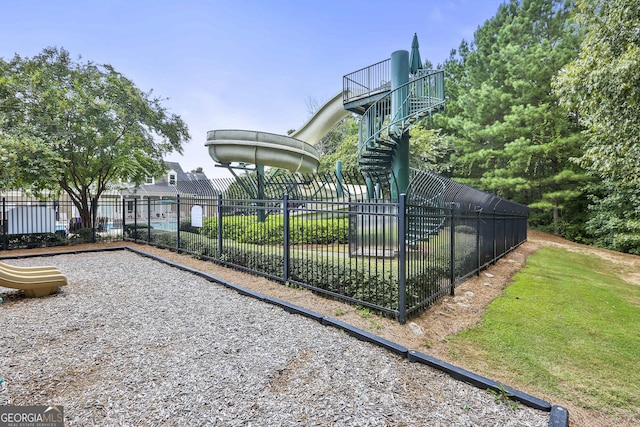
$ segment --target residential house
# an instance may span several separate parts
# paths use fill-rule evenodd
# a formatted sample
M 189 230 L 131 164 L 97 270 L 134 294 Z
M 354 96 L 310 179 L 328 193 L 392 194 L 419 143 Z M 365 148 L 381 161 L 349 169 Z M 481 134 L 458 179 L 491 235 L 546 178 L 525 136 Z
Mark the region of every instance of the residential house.
M 190 218 L 191 208 L 195 205 L 202 206 L 205 211 L 216 202 L 218 192 L 203 172 L 184 172 L 179 163 L 175 162 L 165 162 L 168 168 L 164 175 L 159 177 L 148 177 L 144 183 L 136 187 L 132 186 L 121 191 L 126 204 L 126 219 L 147 222 L 155 228 L 174 229 L 178 219 Z

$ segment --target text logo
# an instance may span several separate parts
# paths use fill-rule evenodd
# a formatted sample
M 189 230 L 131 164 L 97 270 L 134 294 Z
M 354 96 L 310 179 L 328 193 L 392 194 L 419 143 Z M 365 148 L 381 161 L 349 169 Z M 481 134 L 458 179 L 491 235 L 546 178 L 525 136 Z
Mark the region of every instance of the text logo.
M 10 406 L 0 406 L 0 427 L 64 427 L 64 415 L 62 406 Z

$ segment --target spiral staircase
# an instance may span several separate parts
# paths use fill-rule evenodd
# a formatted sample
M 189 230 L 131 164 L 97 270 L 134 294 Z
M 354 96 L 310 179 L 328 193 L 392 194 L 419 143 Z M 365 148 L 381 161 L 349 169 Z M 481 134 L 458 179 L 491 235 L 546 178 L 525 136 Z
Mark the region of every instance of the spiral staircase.
M 409 82 L 393 90 L 378 90 L 369 102 L 365 101 L 360 103 L 359 110 L 364 110 L 359 129 L 358 158 L 358 164 L 363 174 L 372 179 L 389 177 L 393 160 L 399 140 L 420 120 L 442 110 L 444 106 L 444 82 L 443 71 L 419 70 Z M 399 106 L 394 106 L 396 111 L 392 111 L 392 99 L 396 99 Z
M 358 164 L 363 175 L 374 182 L 393 182 L 392 164 L 400 140 L 420 120 L 444 109 L 444 72 L 439 70 L 419 70 L 410 76 L 409 82 L 391 90 L 388 73 L 388 63 L 384 61 L 348 75 L 344 79 L 344 108 L 361 115 L 358 144 Z M 413 170 L 411 182 L 408 189 L 409 199 L 407 231 L 407 245 L 414 245 L 438 233 L 444 225 L 443 200 L 444 185 L 436 174 Z

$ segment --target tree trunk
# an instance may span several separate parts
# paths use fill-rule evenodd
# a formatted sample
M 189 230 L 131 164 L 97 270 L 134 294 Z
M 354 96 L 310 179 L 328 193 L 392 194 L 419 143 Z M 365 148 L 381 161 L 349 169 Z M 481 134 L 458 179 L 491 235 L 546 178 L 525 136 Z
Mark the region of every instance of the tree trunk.
M 81 221 L 81 228 L 93 228 L 93 212 L 97 208 L 96 204 L 91 203 L 91 199 L 84 196 L 79 200 L 74 199 L 74 204 L 78 210 Z

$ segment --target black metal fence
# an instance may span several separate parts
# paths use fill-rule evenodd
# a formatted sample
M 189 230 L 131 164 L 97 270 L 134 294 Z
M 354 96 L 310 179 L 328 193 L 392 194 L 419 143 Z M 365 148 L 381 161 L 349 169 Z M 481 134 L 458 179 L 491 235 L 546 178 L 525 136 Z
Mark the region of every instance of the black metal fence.
M 83 224 L 76 206 L 69 199 L 37 200 L 14 194 L 2 197 L 2 250 L 117 240 L 127 240 L 175 250 L 350 302 L 395 316 L 402 322 L 444 295 L 453 293 L 455 286 L 465 278 L 480 271 L 525 241 L 527 236 L 527 208 L 428 172 L 413 172 L 408 192 L 396 201 L 390 199 L 389 182 L 371 182 L 358 175 L 347 177 L 331 174 L 307 176 L 279 172 L 258 180 L 255 175 L 246 174 L 233 180 L 216 180 L 211 182 L 219 194 L 215 198 L 190 195 L 111 195 L 94 202 L 92 224 Z M 257 184 L 262 186 L 263 199 L 255 198 Z
M 90 223 L 83 221 L 77 206 L 66 196 L 38 198 L 27 195 L 20 191 L 14 191 L 1 196 L 0 217 L 0 249 L 4 250 L 90 243 L 103 242 L 123 239 L 123 209 L 122 196 L 114 194 L 102 197 L 99 202 L 93 201 L 92 213 Z

